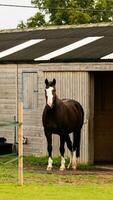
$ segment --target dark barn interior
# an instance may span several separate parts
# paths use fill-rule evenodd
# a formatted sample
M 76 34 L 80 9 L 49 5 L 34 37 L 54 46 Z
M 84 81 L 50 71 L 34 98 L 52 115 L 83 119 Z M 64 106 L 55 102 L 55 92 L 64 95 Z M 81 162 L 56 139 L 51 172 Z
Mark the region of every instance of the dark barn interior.
M 104 163 L 113 163 L 113 72 L 96 72 L 95 75 L 95 82 L 94 105 L 95 105 L 94 108 L 94 160 L 95 162 Z

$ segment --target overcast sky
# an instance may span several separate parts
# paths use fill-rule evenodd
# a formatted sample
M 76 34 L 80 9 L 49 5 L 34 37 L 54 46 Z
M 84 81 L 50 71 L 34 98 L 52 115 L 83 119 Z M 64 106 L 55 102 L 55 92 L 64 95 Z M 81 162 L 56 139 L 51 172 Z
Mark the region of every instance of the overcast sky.
M 34 15 L 36 13 L 37 9 L 27 8 L 21 8 L 9 7 L 5 7 L 0 5 L 0 29 L 11 29 L 16 28 L 18 23 L 22 20 L 25 21 L 30 17 Z M 16 5 L 14 4 L 21 5 L 30 6 L 31 4 L 31 0 L 0 0 L 0 4 L 11 4 Z

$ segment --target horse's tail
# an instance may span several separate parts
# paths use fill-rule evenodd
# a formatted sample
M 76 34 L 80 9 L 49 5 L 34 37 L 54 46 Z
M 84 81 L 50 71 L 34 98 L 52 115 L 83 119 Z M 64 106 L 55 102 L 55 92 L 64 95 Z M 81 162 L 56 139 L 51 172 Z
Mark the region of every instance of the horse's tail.
M 84 121 L 84 110 L 82 106 L 79 102 L 75 101 L 75 105 L 79 113 L 80 117 L 80 128 L 82 128 Z
M 82 122 L 82 126 L 84 122 L 84 111 L 82 106 L 80 104 L 81 110 Z

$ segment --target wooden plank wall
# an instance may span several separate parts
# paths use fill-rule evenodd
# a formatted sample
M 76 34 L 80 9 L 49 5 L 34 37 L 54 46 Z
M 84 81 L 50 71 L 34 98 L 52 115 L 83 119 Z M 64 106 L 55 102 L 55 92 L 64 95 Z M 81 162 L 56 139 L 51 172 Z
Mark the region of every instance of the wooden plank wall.
M 1 65 L 0 68 L 0 123 L 14 122 L 14 116 L 16 116 L 17 107 L 16 106 L 16 94 L 17 76 L 16 65 L 11 66 L 11 64 L 9 68 L 9 65 Z M 8 143 L 13 143 L 14 141 L 14 127 L 5 127 L 1 128 L 0 126 L 0 137 L 4 137 L 6 138 Z
M 56 78 L 57 82 L 57 93 L 60 98 L 72 98 L 78 100 L 83 106 L 85 113 L 85 122 L 84 126 L 82 130 L 81 149 L 81 155 L 80 162 L 87 162 L 89 158 L 89 124 L 90 108 L 89 103 L 90 95 L 90 89 L 89 85 L 90 81 L 90 77 L 89 72 L 81 71 L 82 72 L 76 71 L 67 70 L 71 68 L 67 66 L 66 72 L 61 66 L 61 71 L 45 71 L 48 69 L 50 70 L 49 66 L 47 67 L 41 66 L 37 64 L 36 65 L 30 64 L 21 64 L 17 65 L 8 65 L 5 67 L 1 65 L 0 72 L 0 90 L 1 88 L 0 97 L 0 107 L 1 111 L 0 115 L 0 119 L 7 120 L 12 120 L 17 113 L 16 100 L 20 101 L 23 100 L 23 93 L 22 72 L 33 72 L 37 73 L 37 87 L 38 91 L 37 102 L 37 109 L 24 109 L 24 136 L 28 138 L 28 144 L 24 146 L 24 154 L 27 155 L 46 155 L 47 153 L 46 141 L 43 130 L 42 121 L 42 115 L 43 109 L 45 105 L 44 87 L 44 80 L 47 76 L 48 79 Z M 54 145 L 53 143 L 54 148 L 53 151 L 54 155 L 59 155 L 59 139 L 57 136 L 53 138 Z M 13 141 L 12 135 L 12 131 L 8 130 L 0 131 L 0 137 L 7 136 L 9 142 Z M 66 155 L 70 155 L 67 149 L 66 151 Z M 18 73 L 18 79 L 16 78 Z

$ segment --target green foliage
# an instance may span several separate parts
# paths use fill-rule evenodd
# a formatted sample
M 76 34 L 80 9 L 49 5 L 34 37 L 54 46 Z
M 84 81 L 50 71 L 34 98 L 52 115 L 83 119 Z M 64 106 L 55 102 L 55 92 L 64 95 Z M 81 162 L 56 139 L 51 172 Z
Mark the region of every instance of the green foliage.
M 18 28 L 24 28 L 37 27 L 51 25 L 63 25 L 68 24 L 66 25 L 92 23 L 105 22 L 109 22 L 113 20 L 112 13 L 113 15 L 113 0 L 65 0 L 32 0 L 31 3 L 37 7 L 38 12 L 32 17 L 28 19 L 26 23 L 25 24 L 22 20 L 18 26 Z M 47 15 L 49 19 L 47 22 L 47 17 L 46 17 Z
M 24 160 L 25 165 L 26 164 L 35 165 L 47 165 L 48 161 L 48 158 L 46 157 L 37 157 L 30 155 L 32 156 L 28 156 L 26 157 L 25 155 Z
M 28 28 L 39 27 L 45 24 L 44 15 L 38 12 L 32 17 L 31 17 L 26 21 L 28 22 L 24 24 L 23 20 L 22 22 L 21 20 L 20 24 L 18 24 L 17 28 L 22 28 L 20 29 Z
M 27 164 L 29 164 L 33 166 L 34 165 L 35 166 L 36 165 L 43 166 L 47 166 L 48 161 L 48 157 L 45 156 L 41 157 L 37 157 L 30 155 L 32 156 L 28 156 L 26 157 L 25 155 L 24 159 L 24 163 Z M 54 166 L 60 166 L 61 158 L 59 157 L 55 157 L 53 158 L 54 164 Z M 66 162 L 70 161 L 68 160 L 68 158 Z
M 78 164 L 78 165 L 77 169 L 82 170 L 92 170 L 96 169 L 95 165 L 89 163 L 87 164 Z
M 109 22 L 113 20 L 113 16 L 112 18 L 113 12 L 113 0 L 98 0 L 95 6 L 95 8 L 96 12 L 93 12 L 92 21 L 93 22 Z
M 26 24 L 22 21 L 20 21 L 20 22 L 17 26 L 17 28 L 22 29 L 26 28 Z
M 91 19 L 90 15 L 86 13 L 84 13 L 80 11 L 73 12 L 71 9 L 69 17 L 69 24 L 68 22 L 69 25 L 76 24 L 82 24 L 89 23 Z

